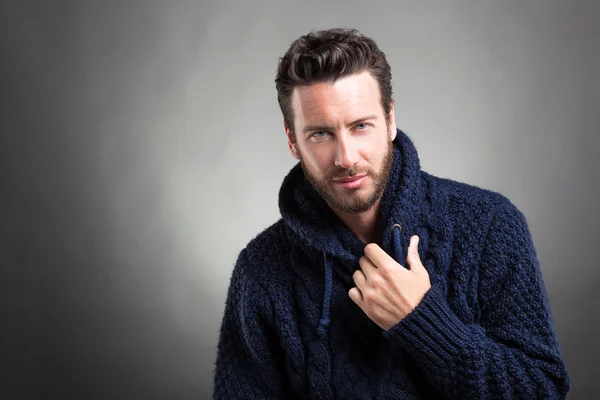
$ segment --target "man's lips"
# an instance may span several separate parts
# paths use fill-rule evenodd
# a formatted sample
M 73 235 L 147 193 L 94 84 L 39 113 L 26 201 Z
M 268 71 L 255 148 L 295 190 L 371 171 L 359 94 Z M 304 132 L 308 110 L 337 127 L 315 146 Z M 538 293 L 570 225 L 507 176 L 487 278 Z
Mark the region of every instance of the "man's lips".
M 334 179 L 335 182 L 340 183 L 345 183 L 354 181 L 362 178 L 367 175 L 362 175 L 358 176 L 353 176 L 340 179 Z
M 354 176 L 350 177 L 342 178 L 338 180 L 334 180 L 336 183 L 340 185 L 346 189 L 355 189 L 359 187 L 362 183 L 366 177 L 368 175 L 362 175 L 358 176 Z

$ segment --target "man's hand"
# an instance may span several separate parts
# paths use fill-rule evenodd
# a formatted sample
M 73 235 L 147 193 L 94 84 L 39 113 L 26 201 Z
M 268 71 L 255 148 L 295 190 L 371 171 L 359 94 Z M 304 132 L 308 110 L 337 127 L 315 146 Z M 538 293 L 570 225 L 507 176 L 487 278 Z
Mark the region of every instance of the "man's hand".
M 421 262 L 418 252 L 419 236 L 412 236 L 407 255 L 407 262 L 410 269 L 406 269 L 397 262 L 375 243 L 368 244 L 365 248 L 365 255 L 359 259 L 360 269 L 354 272 L 353 277 L 356 287 L 351 288 L 348 294 L 351 299 L 364 311 L 366 315 L 384 330 L 388 330 L 408 315 L 420 302 L 431 286 L 428 272 Z

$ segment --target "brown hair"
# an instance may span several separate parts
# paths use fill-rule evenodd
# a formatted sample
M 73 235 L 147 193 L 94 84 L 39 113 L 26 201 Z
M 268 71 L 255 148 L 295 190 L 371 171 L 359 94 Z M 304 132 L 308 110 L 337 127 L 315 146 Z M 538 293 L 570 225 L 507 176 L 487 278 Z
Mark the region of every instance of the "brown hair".
M 291 103 L 291 95 L 295 87 L 320 82 L 334 82 L 339 79 L 368 70 L 377 81 L 380 91 L 382 107 L 387 121 L 389 123 L 390 104 L 392 100 L 391 69 L 383 52 L 379 49 L 374 40 L 370 39 L 354 29 L 347 29 L 336 28 L 327 30 L 314 31 L 295 40 L 286 53 L 280 60 L 275 81 L 279 103 L 285 122 L 291 133 L 295 142 L 295 137 L 293 124 L 294 118 Z

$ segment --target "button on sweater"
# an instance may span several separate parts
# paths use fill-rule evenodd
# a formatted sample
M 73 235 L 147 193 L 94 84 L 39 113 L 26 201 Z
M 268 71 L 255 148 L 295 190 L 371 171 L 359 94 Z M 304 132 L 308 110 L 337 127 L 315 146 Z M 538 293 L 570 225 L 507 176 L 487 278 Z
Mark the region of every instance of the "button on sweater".
M 567 370 L 562 358 L 545 287 L 533 242 L 525 217 L 507 198 L 495 192 L 429 174 L 421 169 L 417 152 L 411 139 L 399 129 L 393 147 L 393 164 L 378 212 L 382 228 L 380 246 L 401 265 L 405 265 L 410 236 L 419 235 L 419 256 L 429 274 L 431 287 L 413 311 L 387 331 L 380 328 L 349 298 L 348 291 L 355 286 L 352 277 L 366 246 L 338 218 L 305 178 L 299 163 L 285 177 L 279 193 L 280 219 L 251 240 L 240 253 L 232 273 L 219 335 L 213 385 L 214 399 L 488 399 L 499 398 L 552 399 L 565 397 L 570 386 Z

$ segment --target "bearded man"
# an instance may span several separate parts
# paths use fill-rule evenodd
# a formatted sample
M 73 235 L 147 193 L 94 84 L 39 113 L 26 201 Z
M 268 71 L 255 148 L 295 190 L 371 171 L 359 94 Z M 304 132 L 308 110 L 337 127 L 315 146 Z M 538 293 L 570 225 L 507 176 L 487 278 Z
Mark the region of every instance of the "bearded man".
M 214 381 L 214 399 L 422 399 L 564 398 L 569 390 L 569 377 L 561 355 L 533 241 L 524 216 L 504 195 L 423 172 L 413 141 L 395 124 L 390 65 L 374 41 L 354 30 L 333 29 L 305 34 L 293 43 L 280 61 L 275 81 L 290 152 L 299 162 L 284 179 L 279 195 L 281 219 L 252 239 L 239 255 L 231 277 L 217 351 Z

